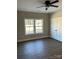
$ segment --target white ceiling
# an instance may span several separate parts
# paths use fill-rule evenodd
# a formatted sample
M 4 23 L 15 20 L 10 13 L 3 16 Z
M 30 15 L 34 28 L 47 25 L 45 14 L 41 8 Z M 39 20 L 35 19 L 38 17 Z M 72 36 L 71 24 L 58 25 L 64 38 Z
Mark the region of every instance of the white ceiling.
M 61 5 L 61 0 L 57 3 L 54 5 L 58 5 L 60 7 L 57 8 L 53 7 L 49 7 L 47 11 L 46 12 L 45 7 L 40 8 L 36 8 L 44 5 L 41 3 L 45 1 L 46 0 L 17 0 L 17 10 L 22 11 L 34 12 L 41 13 L 49 13 L 54 12 L 61 9 L 62 3 Z M 53 1 L 55 0 L 50 0 Z

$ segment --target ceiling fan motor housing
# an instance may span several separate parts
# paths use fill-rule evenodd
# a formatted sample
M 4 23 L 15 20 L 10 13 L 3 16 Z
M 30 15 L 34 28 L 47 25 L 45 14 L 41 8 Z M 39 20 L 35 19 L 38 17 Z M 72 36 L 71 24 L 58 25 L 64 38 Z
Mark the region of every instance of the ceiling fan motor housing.
M 50 1 L 45 1 L 46 7 L 49 7 L 50 5 Z

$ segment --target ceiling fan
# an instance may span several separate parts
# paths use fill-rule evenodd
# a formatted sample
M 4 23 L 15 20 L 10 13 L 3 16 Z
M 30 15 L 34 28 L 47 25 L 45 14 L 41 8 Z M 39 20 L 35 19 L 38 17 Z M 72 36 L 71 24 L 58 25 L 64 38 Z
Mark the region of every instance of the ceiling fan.
M 57 7 L 55 8 L 59 7 L 56 5 L 52 5 L 54 4 L 58 2 L 59 2 L 59 0 L 55 0 L 51 2 L 50 0 L 46 0 L 43 4 L 45 5 L 43 6 L 41 6 L 37 8 L 45 7 L 45 10 L 48 10 L 49 7 Z

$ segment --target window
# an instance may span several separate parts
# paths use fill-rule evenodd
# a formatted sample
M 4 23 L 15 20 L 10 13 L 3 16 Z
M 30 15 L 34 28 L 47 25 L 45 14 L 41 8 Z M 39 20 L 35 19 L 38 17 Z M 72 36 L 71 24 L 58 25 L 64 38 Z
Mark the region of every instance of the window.
M 43 33 L 43 19 L 25 19 L 25 33 L 26 35 L 31 34 L 36 34 Z
M 36 33 L 43 33 L 43 20 L 35 20 L 35 27 Z

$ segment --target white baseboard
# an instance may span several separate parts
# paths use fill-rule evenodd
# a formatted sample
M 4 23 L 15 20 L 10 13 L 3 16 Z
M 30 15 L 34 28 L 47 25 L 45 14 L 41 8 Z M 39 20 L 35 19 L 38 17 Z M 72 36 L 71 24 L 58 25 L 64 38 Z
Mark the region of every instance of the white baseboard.
M 21 42 L 31 40 L 40 39 L 41 38 L 50 37 L 48 36 L 41 36 L 43 37 L 38 37 L 26 39 L 17 40 L 17 42 Z

